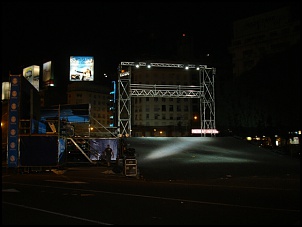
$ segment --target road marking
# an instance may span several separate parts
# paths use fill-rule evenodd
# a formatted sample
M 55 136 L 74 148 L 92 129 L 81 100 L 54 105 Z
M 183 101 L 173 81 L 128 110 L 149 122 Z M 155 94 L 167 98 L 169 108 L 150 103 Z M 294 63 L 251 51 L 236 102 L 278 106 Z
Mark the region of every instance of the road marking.
M 78 217 L 64 214 L 50 211 L 36 208 L 23 205 L 17 204 L 6 202 L 2 202 L 2 204 L 5 204 L 20 207 L 27 209 L 35 210 L 38 211 L 42 212 L 59 216 L 62 216 L 67 218 L 71 218 L 75 219 L 92 223 L 103 225 L 113 225 L 111 224 L 94 220 L 83 218 Z
M 2 192 L 21 192 L 15 189 L 2 189 Z
M 89 184 L 87 182 L 75 181 L 65 181 L 51 180 L 46 180 L 44 181 L 55 182 L 61 183 L 72 184 Z
M 240 207 L 242 208 L 257 209 L 268 210 L 292 212 L 300 212 L 300 210 L 298 209 L 277 208 L 265 207 L 261 207 L 246 205 L 235 204 L 223 203 L 219 203 L 206 201 L 192 200 L 188 199 L 174 198 L 155 196 L 146 195 L 138 194 L 134 194 L 117 192 L 98 190 L 85 189 L 81 189 L 73 188 L 74 191 L 88 192 L 86 194 L 90 193 L 91 194 L 101 193 L 115 195 L 134 197 L 137 197 L 149 199 L 156 199 L 169 201 L 173 201 L 182 203 L 187 202 L 187 203 L 204 204 L 218 206 Z M 14 184 L 23 185 L 28 185 L 32 187 L 54 188 L 59 189 L 66 190 L 70 190 L 70 188 L 66 188 L 57 186 L 57 187 L 52 186 L 48 186 L 29 184 L 24 184 L 16 183 Z M 61 182 L 67 182 L 65 181 L 58 181 Z

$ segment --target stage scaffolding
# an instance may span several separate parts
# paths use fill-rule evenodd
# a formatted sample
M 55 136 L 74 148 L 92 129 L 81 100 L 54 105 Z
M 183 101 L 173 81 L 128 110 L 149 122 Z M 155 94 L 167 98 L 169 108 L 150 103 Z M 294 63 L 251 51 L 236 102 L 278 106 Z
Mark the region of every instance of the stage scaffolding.
M 195 98 L 199 99 L 200 115 L 200 128 L 201 136 L 206 136 L 206 134 L 214 135 L 216 130 L 215 115 L 214 77 L 216 73 L 216 69 L 207 67 L 207 65 L 182 64 L 166 63 L 128 62 L 123 62 L 119 65 L 118 80 L 118 96 L 117 109 L 118 107 L 117 115 L 119 135 L 126 135 L 131 137 L 131 115 L 132 117 L 131 108 L 131 97 L 154 97 L 177 98 Z M 199 86 L 190 85 L 186 86 L 182 85 L 135 84 L 131 83 L 131 75 L 132 67 L 153 67 L 176 68 L 180 70 L 198 70 L 199 74 Z M 121 67 L 127 67 L 127 71 L 123 71 Z

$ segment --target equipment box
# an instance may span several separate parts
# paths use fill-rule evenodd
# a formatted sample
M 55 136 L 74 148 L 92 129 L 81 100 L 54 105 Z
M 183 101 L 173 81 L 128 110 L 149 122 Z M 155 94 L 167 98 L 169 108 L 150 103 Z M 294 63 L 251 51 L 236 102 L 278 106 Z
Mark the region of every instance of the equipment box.
M 136 176 L 137 174 L 137 160 L 135 159 L 125 159 L 124 170 L 126 176 Z

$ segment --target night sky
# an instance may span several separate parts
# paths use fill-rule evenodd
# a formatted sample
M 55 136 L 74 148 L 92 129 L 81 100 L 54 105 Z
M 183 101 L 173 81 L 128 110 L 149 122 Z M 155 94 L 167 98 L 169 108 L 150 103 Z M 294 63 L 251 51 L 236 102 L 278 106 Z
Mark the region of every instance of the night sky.
M 194 41 L 194 51 L 193 55 L 195 59 L 200 59 L 208 53 L 215 56 L 227 51 L 232 35 L 232 21 L 274 9 L 289 4 L 285 2 L 216 2 L 194 3 L 186 1 L 173 3 L 163 2 L 118 2 L 114 1 L 109 3 L 100 2 L 64 3 L 51 3 L 43 2 L 19 3 L 10 1 L 1 5 L 1 20 L 2 38 L 1 47 L 2 61 L 1 72 L 3 81 L 8 80 L 9 73 L 14 74 L 22 73 L 23 68 L 32 65 L 40 65 L 49 60 L 57 61 L 56 74 L 68 79 L 69 56 L 76 55 L 95 56 L 95 64 L 96 80 L 101 79 L 103 73 L 116 74 L 118 64 L 122 61 L 130 61 L 150 59 L 172 59 L 176 54 L 177 43 L 184 32 Z
M 234 83 L 235 79 L 232 74 L 232 60 L 228 49 L 232 41 L 233 25 L 234 21 L 274 10 L 286 6 L 293 6 L 292 9 L 296 9 L 296 16 L 300 16 L 300 3 L 284 1 L 260 2 L 204 2 L 194 3 L 186 1 L 173 3 L 169 2 L 119 2 L 115 1 L 107 2 L 56 3 L 39 2 L 29 3 L 18 3 L 10 1 L 9 3 L 1 3 L 1 25 L 2 33 L 1 52 L 2 56 L 1 67 L 1 73 L 2 81 L 9 81 L 9 74 L 22 74 L 23 68 L 33 65 L 40 65 L 51 60 L 54 67 L 54 74 L 57 88 L 65 95 L 69 77 L 69 56 L 94 56 L 95 64 L 94 73 L 95 83 L 112 85 L 112 80 L 117 80 L 117 68 L 121 61 L 140 61 L 153 60 L 157 62 L 172 62 L 198 64 L 205 64 L 216 69 L 215 83 L 217 123 L 218 128 L 225 129 L 231 128 L 241 134 L 252 127 L 260 132 L 277 133 L 300 129 L 300 81 L 300 49 L 299 44 L 287 51 L 261 60 L 257 67 L 240 78 Z M 184 33 L 192 42 L 193 46 L 190 58 L 184 59 L 177 54 L 177 47 Z M 252 125 L 241 123 L 246 119 L 252 120 Z M 106 80 L 103 73 L 109 76 Z

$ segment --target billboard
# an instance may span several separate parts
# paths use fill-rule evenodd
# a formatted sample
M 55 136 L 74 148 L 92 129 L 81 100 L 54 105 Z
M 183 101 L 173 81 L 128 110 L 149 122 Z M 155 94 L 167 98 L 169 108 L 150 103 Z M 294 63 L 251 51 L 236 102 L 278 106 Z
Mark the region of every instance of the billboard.
M 54 86 L 54 79 L 52 75 L 52 62 L 50 61 L 43 63 L 43 83 L 44 87 L 50 86 Z
M 9 99 L 10 97 L 10 82 L 2 82 L 2 100 Z
M 40 70 L 40 66 L 34 65 L 27 67 L 23 69 L 23 75 L 37 90 L 38 92 L 39 90 L 39 78 Z
M 69 80 L 73 82 L 76 81 L 94 81 L 94 58 L 91 56 L 71 56 L 70 59 L 70 73 Z

